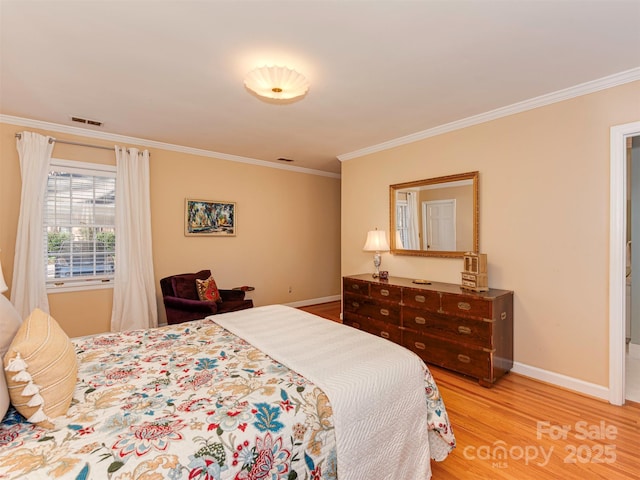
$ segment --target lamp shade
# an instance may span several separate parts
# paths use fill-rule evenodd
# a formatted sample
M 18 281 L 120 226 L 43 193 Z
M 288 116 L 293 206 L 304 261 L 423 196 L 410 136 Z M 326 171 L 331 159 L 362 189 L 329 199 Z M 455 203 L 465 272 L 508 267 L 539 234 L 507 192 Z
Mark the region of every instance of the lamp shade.
M 269 66 L 265 65 L 249 72 L 246 77 L 244 83 L 246 87 L 258 95 L 266 98 L 287 100 L 295 98 L 303 95 L 308 91 L 310 85 L 307 79 L 301 74 L 294 70 L 284 66 Z
M 389 245 L 387 241 L 385 231 L 375 230 L 368 232 L 366 242 L 363 248 L 364 251 L 374 251 L 378 252 L 385 251 L 389 251 Z

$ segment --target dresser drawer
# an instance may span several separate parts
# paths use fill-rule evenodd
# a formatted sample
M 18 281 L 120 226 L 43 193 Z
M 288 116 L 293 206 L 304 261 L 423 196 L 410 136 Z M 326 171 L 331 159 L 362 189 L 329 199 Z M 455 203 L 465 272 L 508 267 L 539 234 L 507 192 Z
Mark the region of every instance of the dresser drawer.
M 402 332 L 398 326 L 388 324 L 368 318 L 355 318 L 347 316 L 347 317 L 344 321 L 345 324 L 389 340 L 400 345 L 402 336 Z
M 364 281 L 348 278 L 344 278 L 343 287 L 343 294 L 348 292 L 366 296 L 369 296 L 369 289 L 370 283 Z
M 399 326 L 401 317 L 401 308 L 399 304 L 395 304 L 378 301 L 356 295 L 346 293 L 344 296 L 344 311 L 356 314 L 359 316 L 371 318 Z
M 438 311 L 440 308 L 440 293 L 435 291 L 405 288 L 403 294 L 403 302 L 406 306 L 423 309 L 422 308 L 434 311 Z
M 374 284 L 376 283 L 370 285 L 370 293 L 371 297 L 377 300 L 381 300 L 391 302 L 399 303 L 402 298 L 402 290 L 400 287 L 396 286 L 381 284 Z
M 472 348 L 453 342 L 424 336 L 417 333 L 406 330 L 403 333 L 403 346 L 415 352 L 426 362 L 459 372 L 492 383 L 492 363 L 491 352 L 487 352 L 480 348 Z
M 405 307 L 403 313 L 403 326 L 418 332 L 423 332 L 433 336 L 437 336 L 458 342 L 475 344 L 481 347 L 491 347 L 492 343 L 492 324 L 482 320 L 450 316 L 440 314 L 412 308 Z
M 446 313 L 455 315 L 472 316 L 478 318 L 483 318 L 492 319 L 492 305 L 491 301 L 466 296 L 443 293 L 441 300 L 441 310 Z
M 356 314 L 360 316 L 367 316 L 369 312 L 375 308 L 375 304 L 367 297 L 364 297 L 360 295 L 355 295 L 348 292 L 344 293 L 343 307 L 344 313 L 348 312 Z

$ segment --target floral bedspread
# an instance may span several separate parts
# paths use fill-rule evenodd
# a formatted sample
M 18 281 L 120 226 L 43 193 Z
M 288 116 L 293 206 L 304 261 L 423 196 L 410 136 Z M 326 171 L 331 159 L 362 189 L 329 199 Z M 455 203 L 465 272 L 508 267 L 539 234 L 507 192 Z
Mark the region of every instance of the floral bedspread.
M 207 320 L 157 328 L 73 339 L 79 362 L 79 379 L 72 404 L 66 416 L 55 419 L 55 429 L 49 430 L 28 423 L 11 407 L 0 427 L 0 479 L 164 479 L 207 480 L 282 479 L 329 480 L 337 478 L 335 439 L 331 406 L 325 394 L 311 382 L 277 362 L 221 327 Z M 428 370 L 426 388 L 431 418 L 428 424 L 454 446 L 447 416 Z
M 56 419 L 56 429 L 48 430 L 29 424 L 12 408 L 0 428 L 0 478 L 132 479 L 136 478 L 173 479 L 332 479 L 336 477 L 336 461 L 331 407 L 324 393 L 305 379 L 276 362 L 222 328 L 208 321 L 199 321 L 153 329 L 74 339 L 79 362 L 79 381 L 67 416 Z

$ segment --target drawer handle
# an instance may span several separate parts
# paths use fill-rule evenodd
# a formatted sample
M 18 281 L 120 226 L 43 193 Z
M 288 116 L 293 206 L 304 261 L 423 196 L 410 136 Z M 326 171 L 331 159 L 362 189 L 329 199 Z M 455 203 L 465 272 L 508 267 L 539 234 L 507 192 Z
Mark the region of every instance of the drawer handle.
M 426 349 L 426 345 L 424 343 L 420 342 L 414 342 L 415 348 L 420 350 L 424 350 Z
M 507 312 L 502 312 L 501 315 L 501 320 L 505 320 L 507 317 Z
M 460 310 L 468 311 L 471 309 L 471 305 L 467 302 L 458 302 L 458 304 L 457 305 Z
M 387 339 L 391 338 L 389 333 L 385 331 L 381 331 L 380 334 L 381 337 Z
M 419 317 L 415 317 L 415 320 L 414 318 L 416 324 L 420 324 L 422 325 L 426 324 L 426 319 L 418 316 Z
M 384 296 L 389 296 L 390 293 L 389 290 L 385 289 L 382 289 L 380 292 L 381 295 Z
M 384 316 L 388 316 L 390 312 L 388 311 L 390 310 L 384 309 L 380 309 L 380 314 Z
M 357 284 L 352 284 L 351 286 L 353 290 L 359 290 L 360 286 Z
M 353 303 L 352 301 L 352 306 L 355 308 L 359 308 L 360 304 L 359 303 L 354 301 Z
M 470 363 L 471 360 L 470 357 L 467 356 L 462 354 L 459 354 L 457 357 L 458 360 L 463 363 Z
M 427 300 L 426 299 L 423 295 L 416 295 L 415 297 L 415 301 L 418 302 L 423 303 Z
M 467 327 L 460 325 L 462 326 L 458 326 L 458 332 L 461 334 L 470 335 L 471 333 L 471 328 Z

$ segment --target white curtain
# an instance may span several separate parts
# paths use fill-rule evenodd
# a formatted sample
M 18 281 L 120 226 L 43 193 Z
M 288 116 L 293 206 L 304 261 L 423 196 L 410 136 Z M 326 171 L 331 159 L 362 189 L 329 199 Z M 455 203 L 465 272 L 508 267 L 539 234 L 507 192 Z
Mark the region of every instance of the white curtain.
M 404 248 L 414 250 L 420 250 L 418 218 L 420 214 L 418 206 L 418 196 L 416 192 L 407 192 L 407 210 L 408 216 L 407 229 L 408 245 Z
M 54 145 L 50 142 L 50 138 L 33 132 L 22 132 L 17 140 L 17 148 L 19 155 L 22 182 L 21 199 L 12 278 L 11 300 L 19 314 L 25 319 L 36 307 L 48 313 L 49 307 L 46 289 L 44 249 L 44 235 L 43 226 L 44 204 L 50 160 Z
M 139 156 L 137 148 L 124 149 L 116 146 L 117 171 L 116 176 L 116 242 L 115 253 L 116 263 L 111 324 L 111 331 L 118 331 L 157 327 L 157 313 L 152 254 L 149 176 L 149 152 L 145 149 Z

